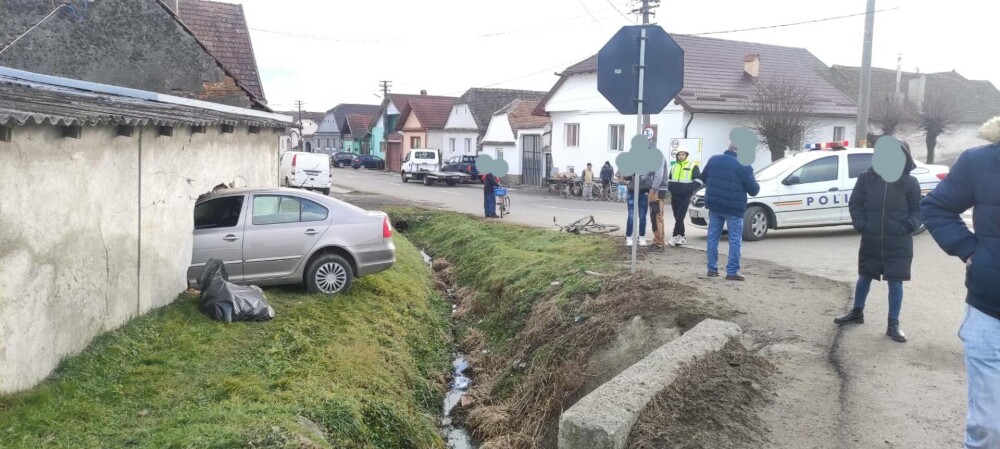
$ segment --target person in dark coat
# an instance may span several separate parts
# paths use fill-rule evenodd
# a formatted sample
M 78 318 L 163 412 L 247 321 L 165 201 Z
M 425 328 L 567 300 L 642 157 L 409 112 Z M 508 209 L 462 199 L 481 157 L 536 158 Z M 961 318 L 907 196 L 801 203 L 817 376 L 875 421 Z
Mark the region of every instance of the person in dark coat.
M 706 186 L 705 202 L 709 213 L 709 224 L 707 240 L 707 276 L 712 277 L 719 277 L 718 260 L 718 249 L 724 226 L 729 228 L 729 259 L 726 266 L 727 280 L 736 281 L 744 281 L 745 277 L 739 272 L 745 212 L 748 204 L 748 196 L 756 196 L 761 188 L 754 176 L 753 169 L 740 163 L 735 145 L 732 145 L 722 154 L 711 157 L 702 172 L 701 177 Z
M 600 173 L 600 177 L 603 187 L 606 192 L 614 177 L 614 170 L 612 166 L 609 161 L 606 161 L 602 167 Z
M 488 173 L 483 176 L 484 190 L 484 206 L 486 218 L 499 218 L 496 212 L 496 195 L 494 189 L 500 185 L 498 178 L 492 173 Z
M 966 266 L 966 313 L 958 334 L 963 344 L 968 388 L 968 409 L 966 423 L 965 449 L 1000 448 L 1000 342 L 1000 116 L 985 123 L 978 136 L 991 144 L 964 151 L 943 181 L 922 202 L 922 218 L 934 239 L 945 252 L 960 259 Z M 972 228 L 961 215 L 972 208 Z
M 899 343 L 908 340 L 899 327 L 899 317 L 903 295 L 903 282 L 911 280 L 911 267 L 913 256 L 913 233 L 921 227 L 919 215 L 921 192 L 919 181 L 909 174 L 916 166 L 910 154 L 908 144 L 902 143 L 906 164 L 900 178 L 889 183 L 872 168 L 859 176 L 849 200 L 849 208 L 853 226 L 862 236 L 859 254 L 859 277 L 856 286 L 853 310 L 833 320 L 839 325 L 864 322 L 863 309 L 873 280 L 886 280 L 889 285 L 889 304 L 888 323 L 886 335 Z

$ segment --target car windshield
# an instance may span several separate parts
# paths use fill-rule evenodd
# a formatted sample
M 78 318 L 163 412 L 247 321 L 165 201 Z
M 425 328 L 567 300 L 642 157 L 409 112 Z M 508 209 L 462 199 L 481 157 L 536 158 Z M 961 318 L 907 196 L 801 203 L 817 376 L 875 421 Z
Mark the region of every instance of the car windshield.
M 797 159 L 793 156 L 788 156 L 772 163 L 757 171 L 755 174 L 756 179 L 762 181 L 770 180 L 775 178 L 794 166 L 802 159 Z

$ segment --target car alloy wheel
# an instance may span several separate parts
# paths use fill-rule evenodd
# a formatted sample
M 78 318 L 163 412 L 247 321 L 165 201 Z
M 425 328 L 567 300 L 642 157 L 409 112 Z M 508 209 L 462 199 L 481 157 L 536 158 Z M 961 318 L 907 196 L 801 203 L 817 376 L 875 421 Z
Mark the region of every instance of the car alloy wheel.
M 333 261 L 329 261 L 319 266 L 316 273 L 314 282 L 318 290 L 327 294 L 333 294 L 341 292 L 347 284 L 349 274 L 345 267 L 339 263 Z
M 768 231 L 768 216 L 766 210 L 759 206 L 752 206 L 746 211 L 744 226 L 744 239 L 748 241 L 757 241 L 763 239 Z

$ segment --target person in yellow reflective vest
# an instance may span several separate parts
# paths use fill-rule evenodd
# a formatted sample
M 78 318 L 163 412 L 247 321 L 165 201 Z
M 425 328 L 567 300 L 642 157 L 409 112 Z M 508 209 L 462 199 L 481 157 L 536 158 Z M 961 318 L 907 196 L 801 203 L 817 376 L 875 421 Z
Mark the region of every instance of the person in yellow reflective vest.
M 685 235 L 685 219 L 692 196 L 703 187 L 703 182 L 700 178 L 700 170 L 697 163 L 689 160 L 689 152 L 682 147 L 676 152 L 676 161 L 671 168 L 668 179 L 668 189 L 671 194 L 671 204 L 675 221 L 673 236 L 667 243 L 672 247 L 681 246 L 687 243 Z

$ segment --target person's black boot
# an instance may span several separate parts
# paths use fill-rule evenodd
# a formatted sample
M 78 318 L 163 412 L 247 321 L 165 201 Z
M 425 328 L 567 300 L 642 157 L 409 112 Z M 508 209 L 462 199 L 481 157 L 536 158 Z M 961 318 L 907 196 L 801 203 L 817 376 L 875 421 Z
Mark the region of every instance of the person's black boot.
M 901 330 L 899 326 L 899 321 L 890 319 L 888 323 L 886 335 L 890 337 L 893 340 L 897 342 L 903 343 L 907 341 L 907 337 L 905 335 Z
M 863 308 L 853 308 L 851 311 L 834 319 L 835 324 L 842 325 L 851 323 L 862 324 L 864 323 Z

